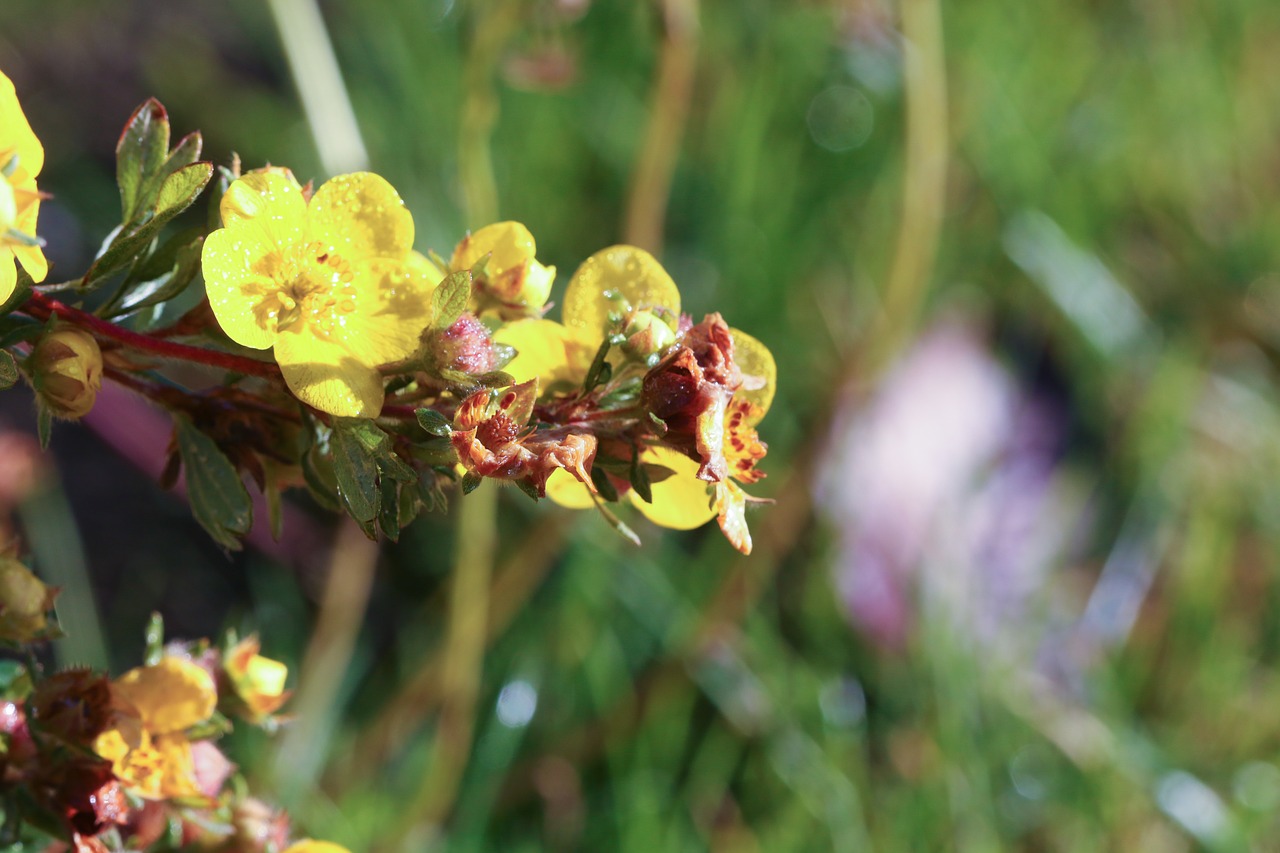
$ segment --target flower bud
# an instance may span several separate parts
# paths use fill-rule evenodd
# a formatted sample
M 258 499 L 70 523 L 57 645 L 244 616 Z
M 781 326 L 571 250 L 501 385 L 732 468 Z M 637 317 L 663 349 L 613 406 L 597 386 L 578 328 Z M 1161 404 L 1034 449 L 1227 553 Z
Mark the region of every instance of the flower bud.
M 56 417 L 73 420 L 81 418 L 91 410 L 101 385 L 103 364 L 101 352 L 94 338 L 82 330 L 72 327 L 61 327 L 43 337 L 37 344 L 28 362 L 33 384 L 42 401 Z
M 626 338 L 622 345 L 623 351 L 637 358 L 643 359 L 655 353 L 661 352 L 676 342 L 676 333 L 666 321 L 650 310 L 637 311 L 629 317 L 623 332 Z
M 18 642 L 28 642 L 45 636 L 49 627 L 46 615 L 53 607 L 57 591 L 46 586 L 22 563 L 10 557 L 0 557 L 0 639 Z
M 234 691 L 252 721 L 264 721 L 289 698 L 289 692 L 285 690 L 287 665 L 260 655 L 260 645 L 257 636 L 250 636 L 242 640 L 229 650 L 223 660 L 223 667 Z
M 481 375 L 494 369 L 497 359 L 489 330 L 470 312 L 461 315 L 450 327 L 433 335 L 426 343 L 438 367 L 459 371 L 472 375 Z
M 246 797 L 236 803 L 232 811 L 232 824 L 235 828 L 234 838 L 247 853 L 261 853 L 269 848 L 277 850 L 286 847 L 290 826 L 289 818 L 285 812 L 273 808 L 253 797 Z
M 479 229 L 462 240 L 455 249 L 450 265 L 455 270 L 472 269 L 485 262 L 476 279 L 478 293 L 492 302 L 518 313 L 540 313 L 548 298 L 555 278 L 555 268 L 543 265 L 535 259 L 536 244 L 532 235 L 522 223 L 508 221 L 489 225 Z

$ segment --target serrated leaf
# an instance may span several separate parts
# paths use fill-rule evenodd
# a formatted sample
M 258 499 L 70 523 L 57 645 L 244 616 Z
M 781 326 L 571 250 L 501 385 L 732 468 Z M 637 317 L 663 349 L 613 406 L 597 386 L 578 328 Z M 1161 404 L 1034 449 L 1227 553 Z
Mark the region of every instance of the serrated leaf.
M 123 222 L 131 222 L 141 209 L 141 193 L 145 180 L 160 168 L 169 152 L 170 129 L 167 114 L 161 103 L 152 97 L 136 109 L 126 124 L 118 141 L 116 150 L 117 166 L 117 183 L 121 192 Z
M 450 422 L 444 415 L 432 409 L 426 408 L 420 408 L 415 411 L 418 424 L 427 432 L 436 436 L 446 438 L 452 434 L 452 428 Z
M 350 514 L 356 521 L 364 523 L 370 522 L 377 517 L 379 508 L 378 469 L 374 456 L 354 430 L 345 428 L 335 428 L 330 439 L 334 470 L 339 496 Z
M 18 381 L 20 374 L 16 362 L 11 354 L 6 350 L 0 350 L 0 390 L 4 390 L 10 388 Z
M 472 276 L 470 270 L 463 270 L 447 275 L 432 294 L 433 314 L 430 329 L 442 331 L 453 325 L 469 305 L 472 289 Z
M 602 342 L 593 359 L 584 381 L 584 390 L 589 392 L 602 382 L 607 381 L 612 372 L 606 358 L 611 345 L 608 339 Z
M 213 440 L 198 429 L 186 417 L 175 418 L 178 447 L 182 457 L 188 496 L 194 516 L 218 543 L 231 550 L 238 550 L 241 546 L 240 540 L 251 528 L 253 517 L 251 499 L 235 467 Z

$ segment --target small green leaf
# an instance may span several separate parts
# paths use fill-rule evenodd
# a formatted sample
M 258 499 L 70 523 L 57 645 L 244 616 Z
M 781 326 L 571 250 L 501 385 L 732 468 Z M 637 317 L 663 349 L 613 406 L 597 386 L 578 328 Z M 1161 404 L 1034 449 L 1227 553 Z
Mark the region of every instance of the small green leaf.
M 370 522 L 377 517 L 379 507 L 378 468 L 372 452 L 361 439 L 361 430 L 351 428 L 347 421 L 335 425 L 330 441 L 333 459 L 333 467 L 339 495 L 351 516 L 358 522 Z
M 0 390 L 8 389 L 14 385 L 18 381 L 20 374 L 16 363 L 12 355 L 6 350 L 0 350 Z
M 126 124 L 117 144 L 117 182 L 121 193 L 123 222 L 131 222 L 141 210 L 141 193 L 145 180 L 160 168 L 169 152 L 170 129 L 167 114 L 160 102 L 152 98 L 137 108 Z
M 593 359 L 584 382 L 584 390 L 589 392 L 602 382 L 608 381 L 612 372 L 611 367 L 606 360 L 607 355 L 611 345 L 608 339 L 602 342 Z
M 474 381 L 483 387 L 494 388 L 498 388 L 510 386 L 514 383 L 514 377 L 503 371 L 491 371 L 476 377 Z
M 630 471 L 630 482 L 637 495 L 647 503 L 652 504 L 652 497 L 651 484 L 647 467 L 639 462 L 640 453 L 638 448 L 633 447 Z
M 231 550 L 238 550 L 241 546 L 240 540 L 249 530 L 253 522 L 252 502 L 237 470 L 215 442 L 184 417 L 176 417 L 175 421 L 178 447 L 182 457 L 188 496 L 194 516 L 218 543 Z
M 47 450 L 51 439 L 51 431 L 53 418 L 52 413 L 44 404 L 37 399 L 37 432 L 41 450 Z
M 190 206 L 209 182 L 213 172 L 213 165 L 208 162 L 197 162 L 179 168 L 165 178 L 156 197 L 155 206 L 156 217 L 170 220 Z
M 452 428 L 450 422 L 444 415 L 432 409 L 426 408 L 420 408 L 415 411 L 418 423 L 426 432 L 436 436 L 446 438 L 452 434 Z
M 328 510 L 337 512 L 342 509 L 338 496 L 338 487 L 332 458 L 321 452 L 318 446 L 312 446 L 301 458 L 301 465 L 305 481 L 312 496 L 318 504 Z
M 597 500 L 596 505 L 598 510 L 613 529 L 638 548 L 642 543 L 638 535 L 626 524 L 620 519 L 607 507 L 602 503 Z
M 472 472 L 468 472 L 462 477 L 461 484 L 463 494 L 467 495 L 474 491 L 483 481 L 483 477 Z
M 400 484 L 393 479 L 385 476 L 380 483 L 381 495 L 379 517 L 379 526 L 385 536 L 393 542 L 398 541 L 400 533 L 400 509 L 399 492 Z
M 591 474 L 591 478 L 601 498 L 606 501 L 613 502 L 618 501 L 619 496 L 616 488 L 610 480 L 604 470 L 599 466 L 593 466 Z
M 535 502 L 540 500 L 542 496 L 538 492 L 537 488 L 531 482 L 526 479 L 515 479 L 515 484 L 522 492 L 534 500 Z
M 448 275 L 439 285 L 432 294 L 433 316 L 430 329 L 442 331 L 452 326 L 467 308 L 471 298 L 472 286 L 471 271 L 463 270 Z

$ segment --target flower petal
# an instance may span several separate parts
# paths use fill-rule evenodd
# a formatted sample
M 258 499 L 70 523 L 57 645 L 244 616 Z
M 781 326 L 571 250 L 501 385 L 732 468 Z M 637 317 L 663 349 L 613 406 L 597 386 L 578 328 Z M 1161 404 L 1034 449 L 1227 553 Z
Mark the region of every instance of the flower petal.
M 16 288 L 16 269 L 11 250 L 0 249 L 0 303 L 6 302 L 13 294 Z
M 214 314 L 224 332 L 233 340 L 244 346 L 257 349 L 268 349 L 275 341 L 278 317 L 281 307 L 278 295 L 280 287 L 276 277 L 281 274 L 283 262 L 278 249 L 263 230 L 245 225 L 219 229 L 207 237 L 202 250 L 202 267 L 207 295 Z
M 670 469 L 674 472 L 670 477 L 651 483 L 652 503 L 646 502 L 633 491 L 629 492 L 632 502 L 640 512 L 657 525 L 671 529 L 690 530 L 704 525 L 717 515 L 708 493 L 709 484 L 697 478 L 699 463 L 669 448 L 655 447 L 643 451 L 641 462 Z
M 546 319 L 523 319 L 504 325 L 494 333 L 494 342 L 514 347 L 518 354 L 502 369 L 514 378 L 516 385 L 535 378 L 539 380 L 539 387 L 544 389 L 555 381 L 570 378 L 570 368 L 566 347 L 566 328 L 560 324 Z
M 455 248 L 450 264 L 453 270 L 471 269 L 486 255 L 492 255 L 486 272 L 492 277 L 497 277 L 507 270 L 521 265 L 536 258 L 536 243 L 533 236 L 526 226 L 517 221 L 505 221 L 485 226 L 463 238 Z
M 19 245 L 11 247 L 15 257 L 36 284 L 44 281 L 48 273 L 48 264 L 40 246 L 32 246 Z M 40 202 L 34 181 L 30 181 L 27 185 L 18 189 L 29 190 L 30 201 L 21 206 L 15 225 L 16 229 L 24 234 L 33 235 L 37 234 L 37 224 Z
M 589 509 L 595 505 L 590 491 L 587 486 L 566 470 L 561 468 L 552 472 L 546 483 L 546 496 L 559 506 L 574 510 Z
M 345 346 L 307 334 L 304 329 L 292 328 L 278 335 L 275 348 L 275 356 L 287 385 L 296 397 L 313 408 L 340 417 L 376 417 L 384 403 L 384 389 L 382 378 L 376 367 L 367 365 L 353 356 Z
M 776 389 L 777 371 L 775 360 L 769 349 L 757 339 L 740 330 L 731 328 L 730 333 L 734 343 L 734 360 L 749 385 L 753 379 L 762 380 L 763 384 L 759 387 L 749 388 L 745 386 L 736 392 L 735 397 L 748 400 L 761 409 L 749 422 L 751 426 L 760 421 L 769 410 Z
M 192 662 L 178 657 L 165 656 L 156 664 L 131 670 L 114 683 L 116 690 L 137 709 L 147 730 L 155 734 L 179 732 L 208 719 L 216 707 L 217 695 L 213 679 L 207 671 Z
M 0 72 L 0 167 L 14 154 L 18 155 L 20 167 L 31 177 L 38 175 L 42 168 L 44 160 L 44 150 L 39 140 L 32 130 L 20 106 L 13 83 L 7 76 Z
M 680 310 L 680 294 L 674 282 L 656 259 L 641 248 L 625 245 L 618 245 L 597 252 L 586 260 L 574 274 L 565 293 L 563 314 L 566 325 L 586 330 L 598 336 L 605 332 L 609 313 L 624 307 L 609 297 L 614 294 L 630 303 L 632 308 L 664 307 L 677 316 Z
M 242 234 L 257 233 L 255 243 L 285 253 L 303 244 L 307 210 L 300 187 L 292 177 L 277 171 L 245 174 L 229 186 L 220 203 L 220 210 L 224 228 L 243 228 Z
M 396 190 L 381 176 L 366 171 L 334 177 L 320 187 L 311 199 L 308 208 L 308 239 L 320 241 L 327 249 L 340 255 L 350 262 L 379 257 L 400 259 L 412 249 L 414 238 L 414 221 Z
M 317 841 L 309 839 L 297 842 L 286 849 L 283 853 L 351 853 L 347 849 L 339 845 L 324 841 Z

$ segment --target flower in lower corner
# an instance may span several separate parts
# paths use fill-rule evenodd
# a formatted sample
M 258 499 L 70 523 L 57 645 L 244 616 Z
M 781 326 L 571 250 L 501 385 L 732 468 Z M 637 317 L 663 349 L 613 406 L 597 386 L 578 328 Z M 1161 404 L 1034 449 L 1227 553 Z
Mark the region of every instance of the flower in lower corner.
M 304 403 L 329 414 L 347 417 L 374 417 L 382 407 L 385 392 L 378 367 L 414 354 L 431 313 L 431 293 L 438 282 L 438 269 L 412 250 L 414 231 L 413 219 L 393 187 L 382 177 L 366 172 L 338 176 L 325 183 L 308 199 L 292 176 L 275 170 L 247 174 L 231 184 L 221 202 L 222 228 L 209 235 L 203 249 L 202 264 L 210 305 L 223 331 L 235 342 L 254 349 L 272 348 L 289 389 Z
M 226 773 L 211 775 L 200 771 L 212 763 L 204 752 L 216 748 L 205 742 L 193 742 L 188 731 L 209 721 L 217 706 L 217 693 L 214 679 L 205 668 L 183 658 L 165 655 L 156 663 L 129 671 L 111 684 L 115 702 L 112 724 L 94 740 L 94 751 L 112 763 L 114 773 L 128 791 L 141 798 L 155 800 L 214 796 Z
M 41 197 L 34 180 L 43 166 L 44 150 L 31 128 L 18 101 L 13 83 L 0 71 L 0 302 L 7 300 L 16 288 L 16 263 L 20 264 L 35 282 L 43 281 L 49 268 L 42 251 L 42 243 L 35 235 Z

